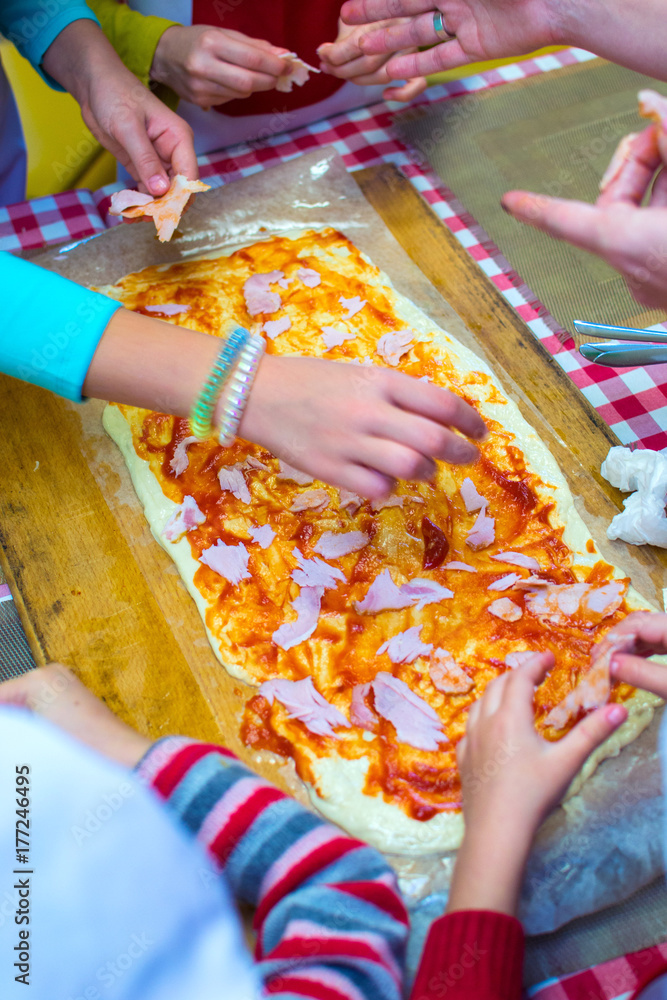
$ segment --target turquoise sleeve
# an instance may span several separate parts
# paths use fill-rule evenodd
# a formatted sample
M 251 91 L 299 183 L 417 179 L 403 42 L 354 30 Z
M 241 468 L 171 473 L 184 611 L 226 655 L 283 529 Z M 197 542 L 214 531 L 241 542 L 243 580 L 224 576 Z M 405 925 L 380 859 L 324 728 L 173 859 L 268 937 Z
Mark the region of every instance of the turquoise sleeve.
M 4 0 L 0 4 L 0 31 L 34 67 L 50 85 L 56 89 L 63 89 L 53 79 L 42 72 L 41 62 L 46 51 L 58 35 L 72 22 L 81 19 L 88 19 L 98 24 L 97 18 L 82 0 Z
M 0 326 L 0 371 L 19 379 L 41 386 L 55 393 L 78 402 L 82 401 L 82 387 L 95 351 L 112 315 L 120 308 L 120 304 L 100 294 L 88 290 L 58 275 L 4 252 L 0 254 L 0 285 L 4 290 L 3 320 Z

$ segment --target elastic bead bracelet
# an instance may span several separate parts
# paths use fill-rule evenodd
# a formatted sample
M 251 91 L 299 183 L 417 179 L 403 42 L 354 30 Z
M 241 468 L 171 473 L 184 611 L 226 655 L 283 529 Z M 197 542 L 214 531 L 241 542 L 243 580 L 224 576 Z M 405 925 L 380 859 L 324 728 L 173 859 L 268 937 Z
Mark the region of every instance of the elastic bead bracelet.
M 266 345 L 264 339 L 257 334 L 253 334 L 241 350 L 238 362 L 224 389 L 219 427 L 219 443 L 224 447 L 229 447 L 234 443 L 256 373 Z
M 200 393 L 193 406 L 189 418 L 192 434 L 201 441 L 213 435 L 212 417 L 220 395 L 227 379 L 234 365 L 241 355 L 250 338 L 250 334 L 246 329 L 239 327 L 233 330 L 222 347 L 217 357 Z

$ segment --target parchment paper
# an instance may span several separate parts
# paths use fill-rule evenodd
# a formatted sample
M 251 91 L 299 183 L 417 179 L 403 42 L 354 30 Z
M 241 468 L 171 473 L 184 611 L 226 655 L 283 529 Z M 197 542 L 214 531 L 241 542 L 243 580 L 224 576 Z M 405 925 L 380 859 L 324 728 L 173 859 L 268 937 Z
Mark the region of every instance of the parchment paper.
M 225 250 L 289 230 L 333 226 L 341 230 L 389 274 L 396 286 L 450 333 L 485 358 L 484 348 L 409 258 L 367 202 L 334 150 L 321 149 L 279 166 L 197 197 L 181 223 L 178 236 L 168 245 L 157 242 L 152 224 L 121 226 L 93 237 L 47 250 L 33 258 L 34 262 L 87 285 L 106 284 L 147 265 L 184 260 L 218 248 Z M 662 871 L 662 805 L 656 743 L 658 718 L 649 729 L 617 758 L 604 762 L 576 800 L 553 814 L 541 829 L 529 865 L 519 912 L 529 934 L 549 932 L 575 918 L 618 902 L 656 878 Z M 119 452 L 102 436 L 97 403 L 79 410 L 90 446 L 89 461 L 108 503 L 134 545 L 155 544 L 128 486 L 127 474 Z M 455 854 L 412 859 L 390 856 L 417 922 L 425 924 L 444 910 Z M 508 375 L 488 358 L 502 385 L 534 426 L 545 428 L 544 419 Z M 619 565 L 619 553 L 627 549 L 606 542 L 603 524 L 592 522 L 588 511 L 580 510 L 605 555 Z M 641 565 L 631 562 L 634 586 L 655 602 L 655 586 Z M 573 456 L 571 467 L 563 470 L 577 497 L 577 478 L 587 474 Z M 109 482 L 125 484 L 110 490 Z

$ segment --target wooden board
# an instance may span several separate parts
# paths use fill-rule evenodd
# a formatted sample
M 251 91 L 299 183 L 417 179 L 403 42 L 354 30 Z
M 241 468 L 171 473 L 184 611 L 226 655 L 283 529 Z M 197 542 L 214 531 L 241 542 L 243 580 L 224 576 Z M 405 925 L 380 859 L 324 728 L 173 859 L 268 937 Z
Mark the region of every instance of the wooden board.
M 117 452 L 96 420 L 103 404 L 87 403 L 86 426 L 99 426 L 99 433 L 85 432 L 80 411 L 71 403 L 3 376 L 0 380 L 0 461 L 4 479 L 0 499 L 0 563 L 12 590 L 37 663 L 64 661 L 125 720 L 152 737 L 178 732 L 225 743 L 256 767 L 259 759 L 240 744 L 237 723 L 249 690 L 222 670 L 210 650 L 198 614 L 170 559 L 151 536 Z M 473 331 L 466 341 L 485 353 L 502 381 L 554 453 L 575 492 L 583 514 L 599 542 L 622 497 L 599 476 L 600 463 L 616 439 L 574 385 L 538 343 L 488 279 L 400 173 L 389 165 L 360 171 L 354 175 L 364 194 L 411 258 Z M 607 543 L 602 550 L 632 576 L 641 592 L 655 601 L 662 587 L 667 560 L 665 552 Z M 281 762 L 261 761 L 262 772 L 283 786 L 294 788 Z

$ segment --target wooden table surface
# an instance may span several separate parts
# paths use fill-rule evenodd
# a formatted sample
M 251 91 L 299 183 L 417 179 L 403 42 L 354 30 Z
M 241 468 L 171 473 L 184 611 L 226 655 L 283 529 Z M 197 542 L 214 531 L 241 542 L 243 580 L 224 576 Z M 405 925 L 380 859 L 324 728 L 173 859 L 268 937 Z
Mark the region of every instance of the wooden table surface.
M 40 389 L 0 377 L 0 460 L 3 480 L 0 495 L 0 565 L 10 586 L 37 663 L 64 661 L 124 719 L 152 737 L 178 732 L 224 742 L 255 766 L 258 758 L 239 743 L 238 720 L 249 689 L 223 671 L 209 648 L 198 613 L 168 556 L 151 536 L 117 452 L 97 422 L 103 404 L 87 403 L 85 419 L 75 406 Z M 565 374 L 540 345 L 472 259 L 397 170 L 388 164 L 353 174 L 365 196 L 409 255 L 462 319 L 506 386 L 553 452 L 572 486 L 578 505 L 606 555 L 626 570 L 644 596 L 656 602 L 663 585 L 667 556 L 661 551 L 604 542 L 605 527 L 620 507 L 622 496 L 600 477 L 600 465 L 616 438 Z M 262 760 L 261 771 L 281 784 L 293 787 L 280 763 Z

